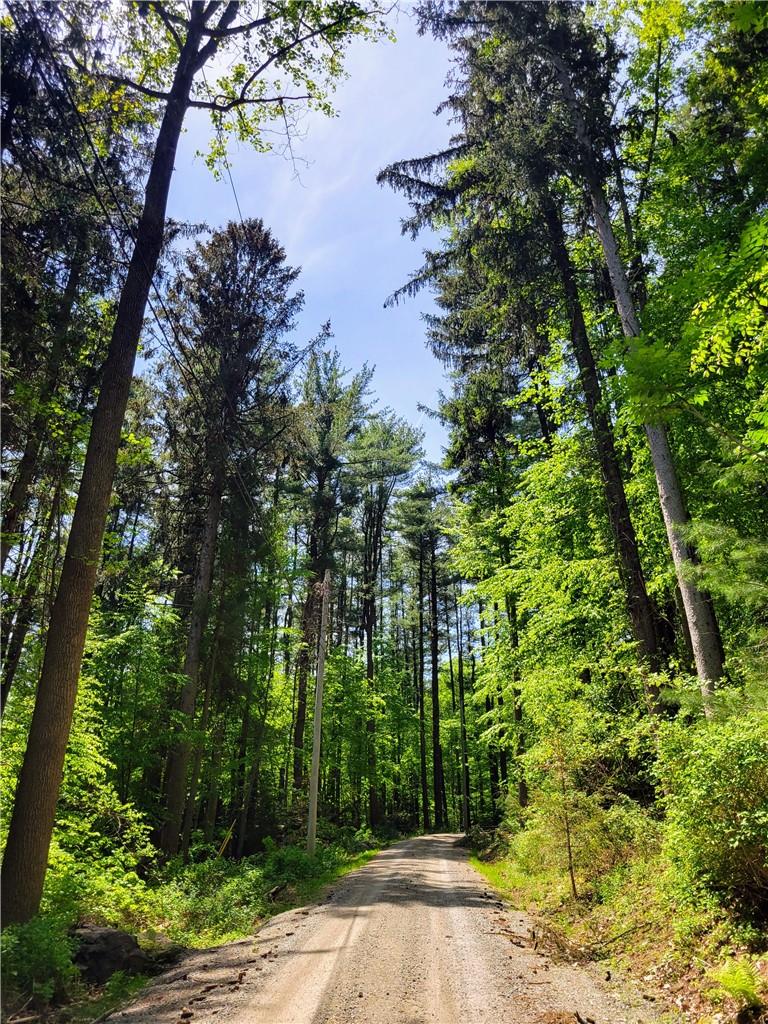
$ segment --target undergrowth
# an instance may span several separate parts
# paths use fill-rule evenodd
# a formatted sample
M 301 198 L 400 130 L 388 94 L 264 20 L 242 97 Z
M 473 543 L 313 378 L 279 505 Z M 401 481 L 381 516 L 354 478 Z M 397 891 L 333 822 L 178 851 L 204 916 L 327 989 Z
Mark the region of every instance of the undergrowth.
M 557 788 L 542 782 L 524 811 L 511 803 L 502 826 L 493 832 L 474 832 L 475 866 L 494 887 L 518 906 L 534 911 L 542 928 L 578 959 L 609 960 L 664 998 L 676 1020 L 762 1021 L 768 996 L 768 716 L 763 711 L 739 718 L 724 716 L 692 728 L 673 721 L 659 725 L 655 739 L 655 777 L 660 800 L 647 806 L 618 793 L 597 789 L 587 794 L 567 777 Z
M 25 924 L 7 927 L 2 933 L 2 976 L 6 1015 L 23 1006 L 40 1010 L 66 1003 L 69 1020 L 92 1020 L 130 996 L 144 980 L 115 974 L 103 989 L 89 992 L 72 960 L 76 944 L 70 933 L 75 925 L 92 924 L 121 928 L 136 935 L 141 945 L 150 950 L 167 940 L 185 947 L 203 948 L 248 936 L 271 916 L 311 900 L 325 886 L 371 859 L 381 841 L 366 830 L 335 835 L 336 841 L 322 842 L 312 857 L 299 845 L 279 846 L 267 839 L 263 852 L 234 861 L 199 848 L 192 852 L 199 859 L 184 865 L 179 858 L 162 865 L 149 862 L 140 872 L 111 870 L 110 862 L 78 860 L 55 851 L 48 877 L 42 913 Z

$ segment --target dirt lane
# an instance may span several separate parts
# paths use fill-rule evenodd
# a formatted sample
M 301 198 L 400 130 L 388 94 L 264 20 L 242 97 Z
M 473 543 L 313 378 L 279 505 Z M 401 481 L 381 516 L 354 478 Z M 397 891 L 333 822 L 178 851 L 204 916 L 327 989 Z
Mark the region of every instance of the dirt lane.
M 180 968 L 155 981 L 133 1005 L 109 1018 L 116 1024 L 219 1024 L 465 1024 L 552 1024 L 580 1019 L 597 1024 L 646 1024 L 654 1019 L 648 1005 L 638 998 L 630 1001 L 600 979 L 599 971 L 551 962 L 548 956 L 529 947 L 529 919 L 523 914 L 503 908 L 469 864 L 456 836 L 424 836 L 395 845 L 338 883 L 324 903 L 277 916 L 252 939 L 192 955 Z

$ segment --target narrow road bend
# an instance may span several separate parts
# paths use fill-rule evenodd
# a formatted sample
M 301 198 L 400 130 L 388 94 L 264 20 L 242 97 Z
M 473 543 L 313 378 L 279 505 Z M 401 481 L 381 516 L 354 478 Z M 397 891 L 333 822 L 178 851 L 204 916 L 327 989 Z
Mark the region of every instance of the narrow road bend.
M 364 867 L 341 879 L 322 903 L 274 917 L 254 938 L 191 954 L 182 966 L 155 980 L 132 1005 L 108 1018 L 117 1024 L 417 1024 L 555 1024 L 581 1020 L 604 1024 L 646 1024 L 654 1019 L 648 1004 L 614 990 L 594 969 L 553 962 L 546 954 L 531 948 L 527 915 L 503 907 L 469 863 L 456 835 L 431 835 L 402 842 L 385 850 Z

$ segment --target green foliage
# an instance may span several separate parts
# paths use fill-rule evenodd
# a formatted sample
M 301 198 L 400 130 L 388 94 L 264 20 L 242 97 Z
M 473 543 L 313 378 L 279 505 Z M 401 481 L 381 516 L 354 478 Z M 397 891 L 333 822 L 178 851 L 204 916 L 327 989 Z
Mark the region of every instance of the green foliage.
M 737 1002 L 741 1008 L 752 1009 L 759 1009 L 763 1004 L 759 991 L 759 978 L 753 965 L 745 959 L 731 959 L 720 967 L 710 971 L 710 975 L 718 984 L 721 990 Z
M 252 934 L 255 928 L 276 910 L 305 902 L 323 885 L 365 861 L 338 846 L 320 844 L 314 856 L 309 856 L 302 845 L 278 846 L 271 840 L 266 843 L 265 852 L 236 862 L 222 857 L 211 857 L 198 863 L 183 865 L 173 861 L 149 883 L 146 895 L 151 912 L 143 924 L 145 931 L 162 931 L 175 940 L 191 946 L 202 947 Z M 268 896 L 274 889 L 276 893 L 274 901 Z
M 702 889 L 716 893 L 727 905 L 735 906 L 748 916 L 764 917 L 768 909 L 768 716 L 762 711 L 689 727 L 673 722 L 660 730 L 658 772 L 666 810 L 665 841 L 684 893 L 691 895 Z
M 601 898 L 609 894 L 609 885 L 606 881 L 617 868 L 624 867 L 634 858 L 651 856 L 659 846 L 660 826 L 647 811 L 626 798 L 608 806 L 600 796 L 572 790 L 564 795 L 554 791 L 535 794 L 531 810 L 524 820 L 524 827 L 512 835 L 508 845 L 509 854 L 523 872 L 532 875 L 549 870 L 562 877 L 567 870 L 567 857 L 565 821 L 567 815 L 575 868 L 581 892 L 588 891 Z
M 89 922 L 127 929 L 149 943 L 159 933 L 187 946 L 202 947 L 251 935 L 255 928 L 275 912 L 310 899 L 322 885 L 366 861 L 378 844 L 366 829 L 349 833 L 345 846 L 321 844 L 313 858 L 300 846 L 279 846 L 269 840 L 264 853 L 237 862 L 217 856 L 184 866 L 176 860 L 142 878 L 117 866 L 110 858 L 76 860 L 55 850 L 48 875 L 43 913 L 25 924 L 9 926 L 2 933 L 2 976 L 7 1004 L 33 996 L 37 1006 L 73 997 L 79 989 L 79 973 L 71 959 L 76 945 L 67 932 L 74 924 Z M 99 998 L 108 1009 L 131 991 L 135 981 L 115 974 Z M 278 894 L 273 902 L 268 895 L 277 888 Z M 349 848 L 368 851 L 348 853 Z
M 203 945 L 247 934 L 265 914 L 267 886 L 261 866 L 251 860 L 238 864 L 223 858 L 213 858 L 178 870 L 162 883 L 157 893 L 157 907 L 162 909 L 160 919 L 152 924 L 174 939 L 192 945 Z
M 34 998 L 36 1004 L 62 999 L 73 992 L 79 974 L 72 961 L 74 942 L 67 934 L 67 922 L 57 916 L 48 915 L 36 917 L 21 925 L 11 925 L 2 930 L 2 978 L 6 1007 L 12 1006 L 15 999 L 21 996 Z
M 470 823 L 499 826 L 490 871 L 555 914 L 593 916 L 606 943 L 616 931 L 655 928 L 674 949 L 746 936 L 757 945 L 768 913 L 768 626 L 766 253 L 768 38 L 757 3 L 471 4 L 423 4 L 422 25 L 457 44 L 450 108 L 457 120 L 455 147 L 383 172 L 412 202 L 406 231 L 431 227 L 436 247 L 404 292 L 434 283 L 438 310 L 426 318 L 427 343 L 449 372 L 437 414 L 448 431 L 447 478 L 419 461 L 420 434 L 388 409 L 376 411 L 370 366 L 347 372 L 324 324 L 305 354 L 285 337 L 304 302 L 286 255 L 260 220 L 227 225 L 177 258 L 166 298 L 175 354 L 155 356 L 150 326 L 143 347 L 153 371 L 135 381 L 124 429 L 43 899 L 43 916 L 3 934 L 6 985 L 43 1002 L 73 990 L 68 926 L 86 920 L 203 945 L 251 933 L 273 910 L 310 898 L 320 885 L 367 857 L 384 838 L 415 830 L 440 808 L 438 744 L 443 749 L 448 827 L 459 828 L 465 758 Z M 51 603 L 59 578 L 122 260 L 72 165 L 71 136 L 51 121 L 38 92 L 15 111 L 7 154 L 10 223 L 4 271 L 11 415 L 9 487 L 30 440 L 40 441 L 36 468 L 5 584 L 21 653 L 4 721 L 1 801 L 10 806 L 29 731 Z M 215 74 L 195 78 L 193 100 L 232 103 L 214 114 L 209 163 L 226 168 L 232 136 L 266 150 L 268 118 L 292 130 L 296 106 L 276 98 L 286 88 L 325 113 L 349 38 L 379 35 L 377 6 L 284 2 L 245 36 L 223 35 Z M 113 43 L 100 58 L 71 4 L 73 63 L 56 10 L 37 6 L 108 164 L 142 180 L 146 146 L 175 66 L 183 12 L 166 23 L 157 4 L 104 9 L 103 35 Z M 691 519 L 684 536 L 699 552 L 684 572 L 714 600 L 728 666 L 704 717 L 643 423 L 665 423 Z M 560 49 L 576 85 L 616 237 L 642 316 L 643 334 L 628 341 L 615 309 L 570 111 L 552 72 L 550 45 Z M 318 614 L 316 583 L 328 567 L 332 575 L 316 856 L 303 849 Z M 167 824 L 168 764 L 176 763 L 188 797 L 179 855 L 163 862 L 150 838 Z M 54 69 L 20 32 L 3 55 L 22 80 Z M 76 240 L 85 255 L 68 331 L 58 338 L 56 322 Z M 631 612 L 647 592 L 661 651 L 651 673 Z M 210 580 L 196 587 L 211 506 L 218 510 Z M 732 964 L 720 984 L 747 1006 L 751 978 Z M 240 23 L 260 6 L 246 1 L 236 13 Z M 273 53 L 268 78 L 249 76 Z

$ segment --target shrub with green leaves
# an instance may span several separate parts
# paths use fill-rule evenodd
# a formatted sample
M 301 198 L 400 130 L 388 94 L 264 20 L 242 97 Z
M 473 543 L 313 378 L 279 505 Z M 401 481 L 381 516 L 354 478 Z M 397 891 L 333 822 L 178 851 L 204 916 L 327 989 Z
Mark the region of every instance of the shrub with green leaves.
M 61 999 L 70 994 L 79 976 L 77 970 L 72 961 L 74 942 L 67 933 L 66 923 L 57 917 L 37 916 L 24 924 L 7 926 L 2 932 L 2 977 L 5 1007 L 11 1009 L 16 999 L 32 999 L 38 1004 Z
M 696 729 L 672 722 L 661 731 L 658 771 L 667 813 L 665 829 L 667 848 L 684 888 L 692 895 L 704 888 L 749 916 L 764 917 L 768 912 L 768 715 L 762 711 L 743 716 L 702 723 Z
M 606 807 L 600 796 L 569 790 L 564 795 L 553 791 L 535 793 L 533 806 L 524 829 L 520 830 L 511 838 L 510 847 L 518 864 L 527 872 L 536 873 L 543 868 L 564 871 L 567 865 L 565 824 L 567 815 L 574 865 L 581 878 L 595 884 L 600 877 L 630 860 L 633 855 L 641 851 L 647 855 L 653 847 L 659 827 L 640 806 L 624 797 Z

